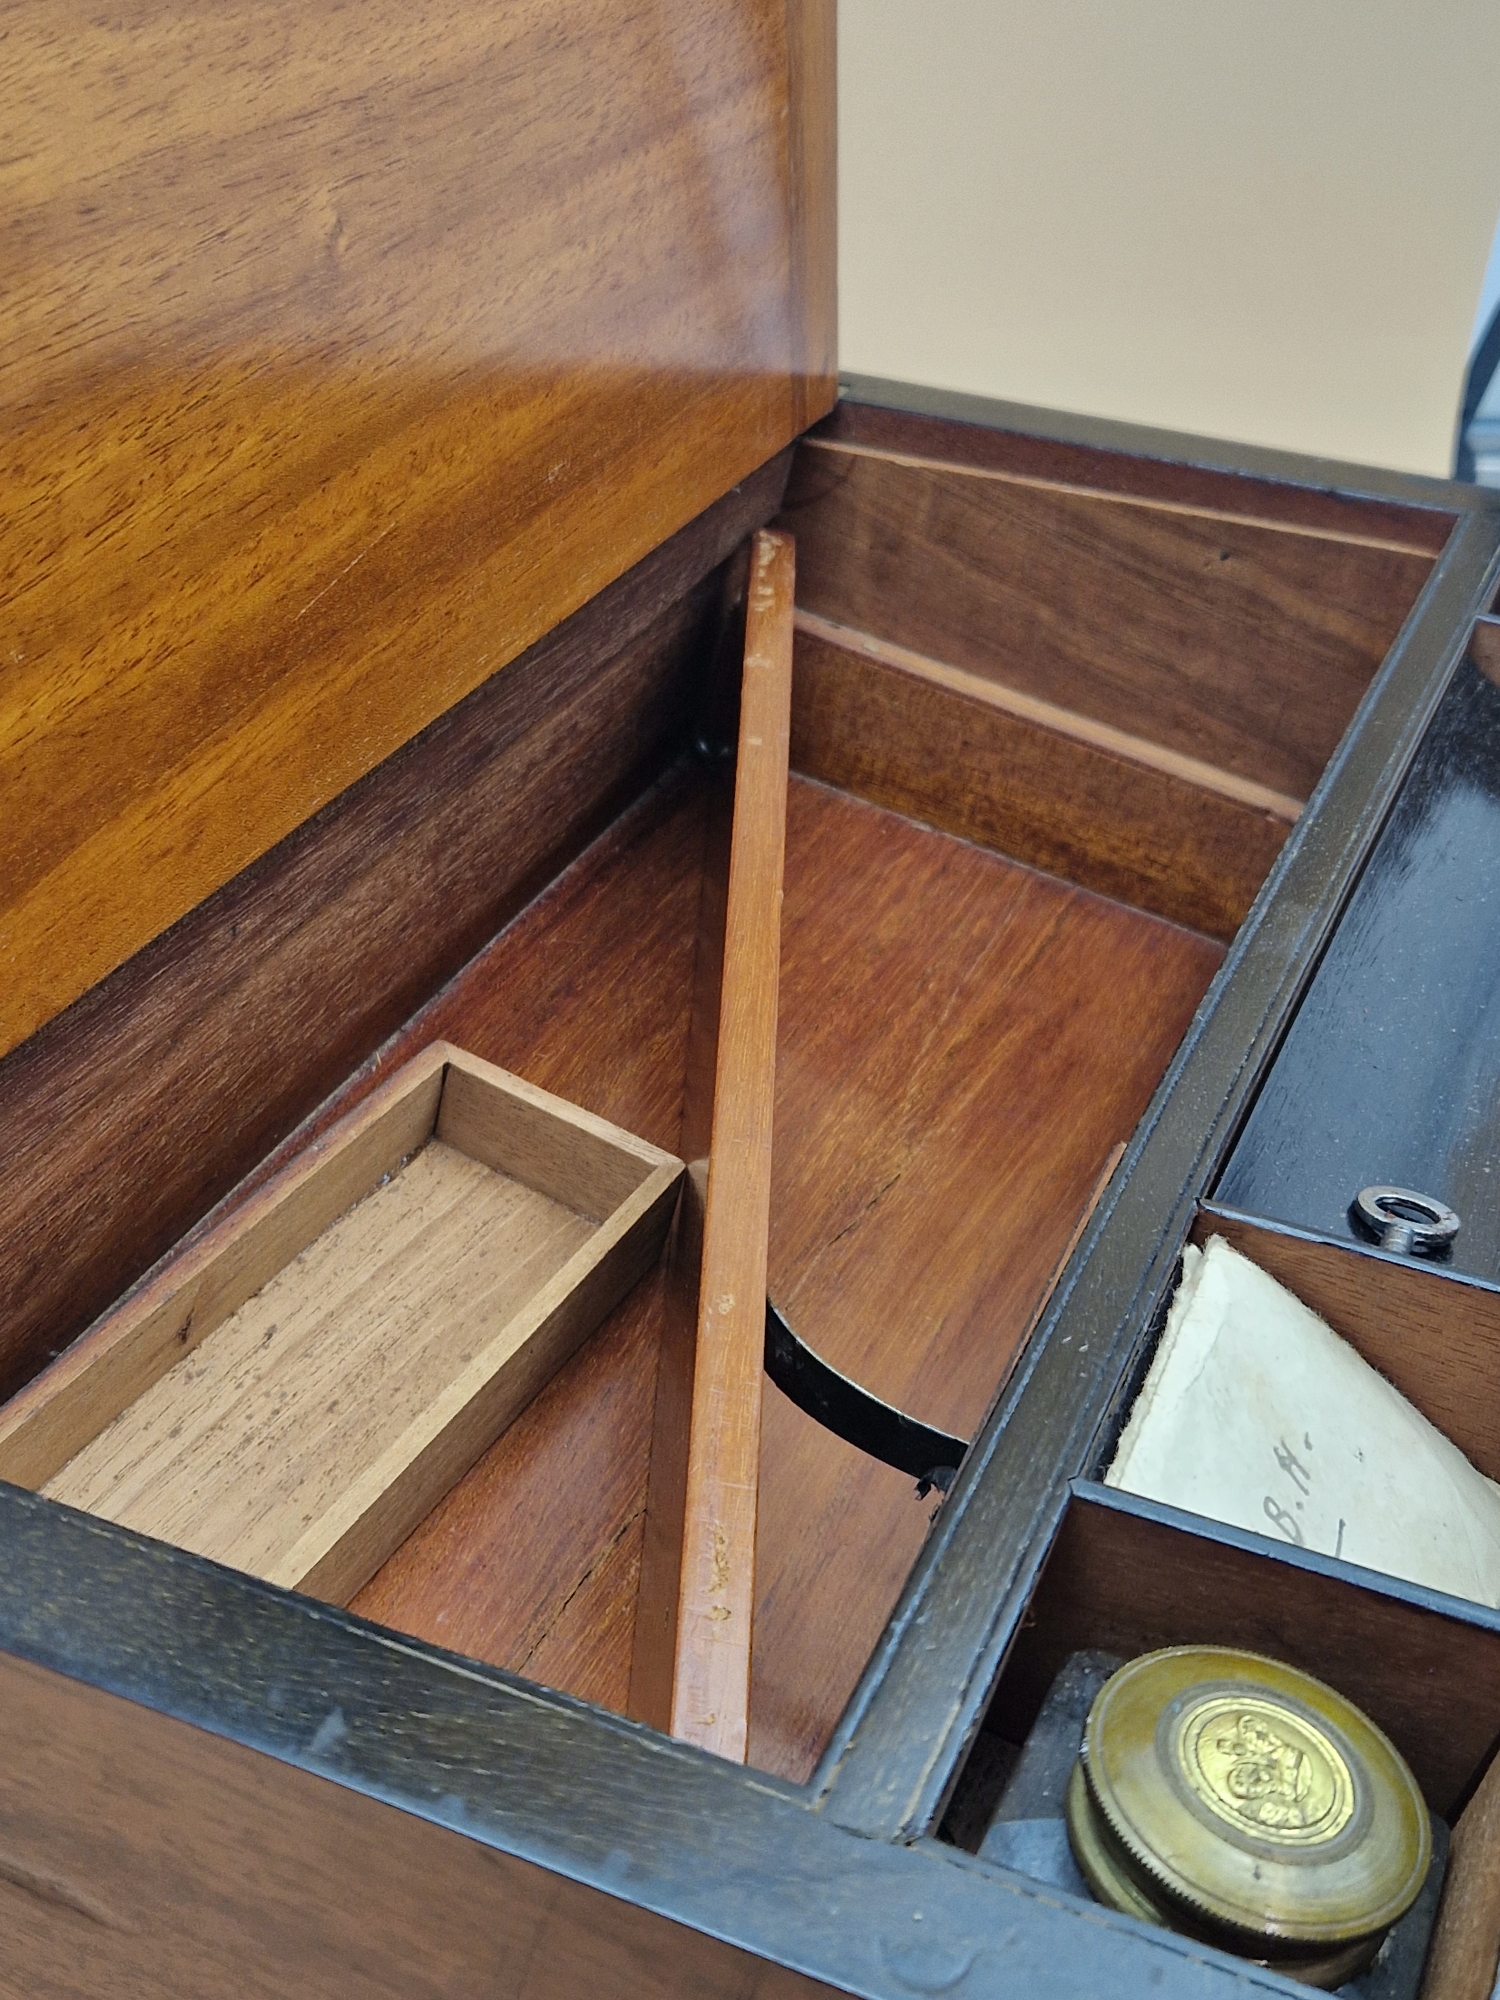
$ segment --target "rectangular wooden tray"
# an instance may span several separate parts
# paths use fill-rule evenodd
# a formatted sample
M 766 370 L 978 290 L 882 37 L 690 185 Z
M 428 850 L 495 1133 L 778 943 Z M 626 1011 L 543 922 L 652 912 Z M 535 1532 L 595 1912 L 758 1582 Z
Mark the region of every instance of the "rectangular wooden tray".
M 113 1311 L 7 1409 L 0 1427 L 0 1476 L 278 1584 L 344 1602 L 535 1395 L 660 1253 L 675 1201 L 682 1163 L 613 1125 L 447 1044 L 434 1043 Z

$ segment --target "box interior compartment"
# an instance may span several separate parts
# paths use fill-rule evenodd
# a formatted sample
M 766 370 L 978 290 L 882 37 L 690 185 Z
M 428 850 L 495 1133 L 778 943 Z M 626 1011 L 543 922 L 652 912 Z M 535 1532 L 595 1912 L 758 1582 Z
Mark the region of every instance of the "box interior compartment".
M 528 1401 L 660 1252 L 682 1168 L 673 1158 L 440 1043 L 425 1050 L 330 1132 L 103 1321 L 0 1416 L 0 1472 L 53 1498 L 264 1578 L 341 1602 L 349 1597 Z
M 1315 1555 L 1289 1549 L 1090 1482 L 1079 1481 L 986 1714 L 985 1729 L 1005 1743 L 1021 1744 L 1061 1663 L 1074 1651 L 1091 1647 L 1127 1658 L 1165 1646 L 1196 1644 L 1242 1647 L 1286 1662 L 1325 1681 L 1358 1705 L 1388 1734 L 1411 1766 L 1431 1809 L 1450 1823 L 1464 1807 L 1488 1764 L 1500 1730 L 1500 1614 Z
M 798 614 L 777 1052 L 769 1291 L 802 1336 L 836 1367 L 932 1424 L 970 1437 L 1023 1344 L 1055 1266 L 1114 1151 L 1132 1132 L 1319 771 L 1431 569 L 1448 518 L 847 406 L 799 450 L 779 523 L 798 537 Z M 286 1098 L 303 1122 L 229 1196 L 230 1216 L 402 1061 L 445 1039 L 675 1155 L 681 1148 L 695 966 L 701 947 L 710 780 L 688 749 L 712 636 L 698 587 L 664 679 L 641 665 L 675 612 L 606 664 L 626 730 L 642 724 L 628 703 L 650 703 L 656 749 L 610 802 L 603 833 L 527 882 L 530 900 L 442 962 L 405 999 L 403 1024 L 345 1049 L 332 1095 L 323 1054 Z M 627 1703 L 666 1281 L 650 1271 L 352 1592 L 352 1609 L 381 1623 L 623 1711 Z M 896 1600 L 932 1515 L 907 1478 L 835 1439 L 765 1386 L 750 1763 L 798 1780 L 809 1775 Z M 193 1192 L 173 1196 L 179 1236 L 227 1185 L 205 1121 Z M 124 1188 L 99 1194 L 91 1228 L 125 1234 L 133 1196 Z M 27 1335 L 34 1368 L 63 1305 Z M 543 696 L 518 666 L 514 686 L 534 712 Z
M 1444 1892 L 1444 1910 L 1487 1925 L 1482 1942 L 1494 1963 L 1500 1923 L 1481 1841 L 1466 1839 L 1464 1809 L 1493 1818 L 1493 1783 L 1483 1786 L 1500 1734 L 1500 1614 L 1318 1556 L 1295 1551 L 1087 1481 L 1078 1481 L 947 1811 L 940 1836 L 977 1853 L 1021 1746 L 1058 1672 L 1070 1655 L 1088 1649 L 1128 1659 L 1161 1647 L 1195 1644 L 1240 1647 L 1282 1660 L 1326 1682 L 1364 1710 L 1389 1736 L 1409 1764 L 1433 1813 L 1458 1830 Z M 1462 1990 L 1434 1984 L 1435 1945 L 1423 1994 Z

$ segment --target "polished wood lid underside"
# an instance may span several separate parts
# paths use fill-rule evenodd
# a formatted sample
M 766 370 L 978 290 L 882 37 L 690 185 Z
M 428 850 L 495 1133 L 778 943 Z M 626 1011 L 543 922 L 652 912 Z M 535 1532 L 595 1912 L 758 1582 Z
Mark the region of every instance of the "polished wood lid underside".
M 0 566 L 7 612 L 0 681 L 0 1050 L 11 1048 L 786 445 L 833 401 L 832 0 L 667 0 L 483 0 L 483 4 L 279 4 L 248 11 L 135 1 L 104 16 L 70 0 L 11 10 L 4 75 L 6 302 L 0 339 Z

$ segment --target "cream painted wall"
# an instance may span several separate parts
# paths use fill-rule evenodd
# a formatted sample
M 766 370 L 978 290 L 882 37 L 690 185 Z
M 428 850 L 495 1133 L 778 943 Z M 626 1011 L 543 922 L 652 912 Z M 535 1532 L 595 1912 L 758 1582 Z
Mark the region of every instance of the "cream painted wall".
M 1500 201 L 1500 4 L 1495 0 L 840 0 L 840 363 L 855 371 L 1417 471 L 1447 474 L 1472 321 Z

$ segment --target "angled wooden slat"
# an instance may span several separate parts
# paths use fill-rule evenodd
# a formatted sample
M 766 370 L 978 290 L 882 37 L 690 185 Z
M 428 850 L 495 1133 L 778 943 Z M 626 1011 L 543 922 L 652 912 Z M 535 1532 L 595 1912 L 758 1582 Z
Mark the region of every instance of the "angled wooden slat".
M 732 822 L 725 870 L 712 850 L 706 871 L 684 1140 L 690 1166 L 676 1248 L 676 1303 L 661 1357 L 632 1703 L 637 1712 L 702 1747 L 743 1762 L 747 1746 L 779 964 L 789 745 L 795 551 L 790 536 L 761 532 L 751 548 Z M 712 1072 L 707 1158 L 696 1157 L 704 1089 Z M 722 925 L 717 910 L 718 882 L 725 884 Z

